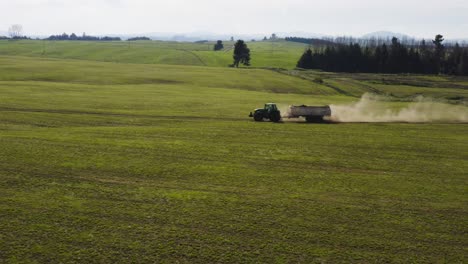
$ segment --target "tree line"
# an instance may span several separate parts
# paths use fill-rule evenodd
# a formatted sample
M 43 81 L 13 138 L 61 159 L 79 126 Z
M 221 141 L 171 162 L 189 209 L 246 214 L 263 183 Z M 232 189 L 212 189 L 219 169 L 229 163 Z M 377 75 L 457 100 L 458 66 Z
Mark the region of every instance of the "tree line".
M 10 37 L 4 36 L 0 36 L 0 40 L 22 40 L 26 39 L 28 40 L 32 38 L 25 36 L 14 36 Z
M 357 43 L 364 47 L 368 47 L 375 48 L 384 44 L 391 45 L 393 37 L 379 37 L 359 38 L 348 36 L 340 36 L 336 37 L 309 38 L 295 37 L 286 37 L 285 39 L 286 41 L 302 43 L 307 44 L 314 46 L 341 45 L 347 45 L 350 43 Z M 398 39 L 400 43 L 408 47 L 418 47 L 422 41 L 408 36 L 404 36 Z M 458 41 L 445 41 L 444 45 L 447 47 L 454 47 Z M 460 46 L 467 46 L 466 41 L 462 41 Z
M 286 37 L 285 40 L 286 41 L 294 42 L 312 45 L 313 46 L 336 45 L 335 42 L 328 40 L 316 38 L 311 38 L 293 37 Z
M 424 39 L 416 46 L 412 46 L 403 44 L 394 36 L 388 46 L 386 43 L 373 47 L 369 46 L 362 47 L 359 43 L 339 44 L 328 45 L 324 47 L 312 50 L 311 47 L 305 51 L 297 63 L 297 67 L 307 69 L 317 69 L 334 72 L 356 72 L 379 73 L 408 73 L 431 74 L 468 75 L 468 47 L 461 47 L 458 43 L 453 46 L 445 46 L 443 43 L 444 39 L 442 35 L 438 35 L 428 44 Z
M 127 41 L 142 41 L 140 40 L 148 41 L 152 39 L 149 38 L 144 36 L 142 37 L 138 37 L 128 38 Z
M 102 37 L 89 36 L 84 34 L 82 36 L 78 36 L 74 33 L 73 33 L 69 35 L 65 33 L 64 33 L 60 35 L 53 35 L 49 36 L 46 40 L 62 40 L 81 41 L 121 41 L 121 37 L 110 37 L 106 36 Z

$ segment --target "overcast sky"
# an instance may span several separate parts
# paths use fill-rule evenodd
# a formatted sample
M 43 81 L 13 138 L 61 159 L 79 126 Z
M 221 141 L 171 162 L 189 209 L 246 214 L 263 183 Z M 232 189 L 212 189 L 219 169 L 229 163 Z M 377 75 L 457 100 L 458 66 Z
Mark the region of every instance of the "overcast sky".
M 468 38 L 468 0 L 393 0 L 389 1 L 371 0 L 241 0 L 67 0 L 0 0 L 0 31 L 6 31 L 11 24 L 22 24 L 27 35 L 46 35 L 67 32 L 94 34 L 165 32 L 181 33 L 199 31 L 228 34 L 256 33 L 265 34 L 276 32 L 288 32 L 301 31 L 331 35 L 349 35 L 358 36 L 375 31 L 385 30 L 403 33 L 418 37 L 431 37 L 440 32 L 447 38 Z

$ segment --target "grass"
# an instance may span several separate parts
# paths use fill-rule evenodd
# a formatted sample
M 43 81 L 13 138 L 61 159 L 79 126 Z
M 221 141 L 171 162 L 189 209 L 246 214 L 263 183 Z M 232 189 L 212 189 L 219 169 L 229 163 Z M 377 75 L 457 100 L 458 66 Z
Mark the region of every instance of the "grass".
M 44 57 L 67 59 L 75 59 L 99 61 L 127 63 L 160 64 L 205 66 L 218 67 L 226 67 L 232 63 L 232 50 L 233 42 L 225 42 L 225 51 L 213 51 L 214 41 L 202 44 L 196 43 L 185 43 L 154 41 L 120 42 L 92 42 L 70 41 L 34 41 L 30 40 L 22 41 L 14 41 L 0 40 L 0 55 Z M 273 42 L 268 41 L 264 42 L 249 42 L 248 45 L 251 50 L 253 67 L 294 68 L 306 46 L 302 44 L 282 41 Z
M 372 84 L 382 76 L 334 74 L 306 72 L 297 77 L 291 72 L 169 65 L 150 65 L 32 57 L 22 52 L 20 56 L 0 56 L 0 262 L 69 262 L 91 263 L 124 262 L 210 263 L 215 262 L 313 263 L 388 262 L 461 263 L 465 261 L 466 241 L 468 146 L 466 124 L 341 124 L 311 125 L 299 122 L 287 122 L 279 124 L 252 122 L 247 116 L 252 109 L 270 101 L 282 104 L 322 104 L 351 102 L 368 89 L 361 84 Z M 434 91 L 465 96 L 463 87 L 448 88 L 442 85 L 446 77 L 421 78 L 431 85 L 424 88 L 402 84 L 375 84 L 377 88 L 408 96 L 414 93 Z M 317 76 L 324 78 L 324 85 L 308 79 Z M 450 80 L 461 86 L 464 80 Z M 345 80 L 349 80 L 354 84 L 348 88 Z M 400 106 L 405 104 L 388 102 Z
M 39 59 L 25 57 L 9 56 L 0 58 L 0 69 L 3 73 L 0 77 L 0 81 L 31 81 L 62 82 L 86 84 L 104 84 L 108 85 L 115 84 L 121 85 L 126 84 L 134 85 L 143 84 L 174 84 L 182 86 L 218 87 L 262 91 L 275 91 L 283 93 L 328 94 L 336 94 L 335 91 L 325 86 L 313 83 L 290 76 L 284 76 L 268 71 L 258 69 L 248 70 L 239 70 L 227 68 L 216 68 L 163 65 L 146 65 L 82 61 L 62 60 L 45 58 Z
M 335 90 L 337 93 L 348 96 L 359 97 L 365 93 L 371 93 L 384 95 L 388 95 L 395 98 L 406 99 L 414 99 L 414 97 L 420 95 L 440 100 L 440 99 L 454 103 L 468 104 L 468 77 L 464 76 L 433 76 L 410 74 L 398 74 L 400 75 L 382 74 L 350 73 L 333 73 L 317 71 L 285 70 L 277 70 L 286 75 L 301 77 L 300 78 L 317 83 Z M 322 82 L 316 82 L 318 78 Z

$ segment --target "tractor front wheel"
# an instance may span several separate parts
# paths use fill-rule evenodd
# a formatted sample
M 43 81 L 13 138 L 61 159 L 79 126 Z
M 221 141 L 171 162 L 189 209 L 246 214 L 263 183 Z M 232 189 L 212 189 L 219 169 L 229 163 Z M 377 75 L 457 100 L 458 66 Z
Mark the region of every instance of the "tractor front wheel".
M 263 121 L 263 117 L 262 114 L 258 113 L 255 113 L 253 117 L 256 122 L 258 122 Z

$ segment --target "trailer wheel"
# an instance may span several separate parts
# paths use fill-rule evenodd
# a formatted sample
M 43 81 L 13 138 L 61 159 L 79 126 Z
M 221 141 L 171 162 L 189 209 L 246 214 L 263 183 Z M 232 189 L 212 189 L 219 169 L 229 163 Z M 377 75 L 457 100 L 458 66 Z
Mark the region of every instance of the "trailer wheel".
M 307 116 L 306 119 L 307 122 L 310 123 L 322 123 L 323 121 L 323 117 L 321 116 Z

